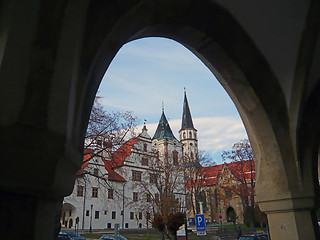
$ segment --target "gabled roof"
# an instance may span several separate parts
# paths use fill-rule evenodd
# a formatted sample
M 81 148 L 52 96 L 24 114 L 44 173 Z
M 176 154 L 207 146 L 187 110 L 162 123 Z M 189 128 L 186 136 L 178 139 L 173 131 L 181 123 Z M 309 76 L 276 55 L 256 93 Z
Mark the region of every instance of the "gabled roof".
M 157 139 L 157 140 L 168 139 L 176 140 L 176 139 L 173 134 L 169 124 L 164 113 L 164 111 L 162 111 L 162 113 L 158 126 L 154 135 L 152 139 L 152 140 Z
M 138 137 L 136 137 L 131 139 L 126 142 L 112 154 L 112 158 L 110 162 L 111 167 L 117 167 L 123 165 L 125 159 L 129 156 L 130 156 L 133 145 L 137 143 L 138 141 Z
M 182 121 L 181 130 L 188 129 L 195 129 L 193 125 L 193 123 L 190 110 L 189 108 L 186 92 L 184 94 L 184 101 L 183 108 Z
M 77 172 L 76 175 L 80 175 L 84 172 L 83 171 L 87 166 L 94 152 L 94 150 L 92 149 L 86 148 L 88 149 L 84 149 L 83 161 L 81 167 Z
M 112 169 L 111 162 L 112 161 L 108 161 L 103 158 L 100 159 L 103 161 L 105 168 L 108 173 L 108 180 L 126 182 L 126 180 Z M 83 162 L 80 170 L 78 170 L 77 175 L 81 175 L 86 167 L 87 167 L 94 153 L 94 150 L 92 149 L 85 149 L 84 151 Z
M 242 172 L 243 173 L 246 180 L 247 181 L 251 179 L 251 162 L 249 161 L 241 161 L 243 162 L 238 162 L 226 163 L 218 165 L 203 167 L 199 170 L 198 175 L 197 183 L 195 184 L 200 184 L 200 186 L 212 186 L 217 184 L 217 181 L 220 175 L 223 168 L 226 167 L 230 170 L 235 177 L 239 179 L 239 180 L 243 178 Z M 252 168 L 253 173 L 252 173 L 255 180 L 255 172 L 254 163 L 253 165 L 253 170 Z M 190 183 L 187 183 L 187 187 L 190 187 Z
M 108 172 L 108 180 L 113 181 L 127 182 L 126 181 L 126 179 L 125 179 L 113 170 L 113 169 L 110 164 L 110 161 L 104 160 L 106 159 L 102 159 L 105 165 L 105 168 Z

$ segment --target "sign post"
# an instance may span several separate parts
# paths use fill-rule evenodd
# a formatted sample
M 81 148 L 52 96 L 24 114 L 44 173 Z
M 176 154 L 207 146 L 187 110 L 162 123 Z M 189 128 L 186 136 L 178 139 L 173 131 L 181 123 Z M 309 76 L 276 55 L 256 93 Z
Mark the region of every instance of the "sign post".
M 206 234 L 206 226 L 204 214 L 197 214 L 196 217 L 196 225 L 197 235 L 200 236 L 205 236 Z

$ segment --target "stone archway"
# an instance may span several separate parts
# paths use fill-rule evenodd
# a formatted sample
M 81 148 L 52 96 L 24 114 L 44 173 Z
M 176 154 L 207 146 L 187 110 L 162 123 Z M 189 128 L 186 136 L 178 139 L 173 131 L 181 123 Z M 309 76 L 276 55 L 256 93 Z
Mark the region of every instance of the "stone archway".
M 62 227 L 67 228 L 74 228 L 74 224 L 76 223 L 77 212 L 76 207 L 69 203 L 63 203 L 62 210 L 61 218 L 60 223 Z
M 230 206 L 226 209 L 227 222 L 236 222 L 237 216 L 237 215 L 234 209 Z

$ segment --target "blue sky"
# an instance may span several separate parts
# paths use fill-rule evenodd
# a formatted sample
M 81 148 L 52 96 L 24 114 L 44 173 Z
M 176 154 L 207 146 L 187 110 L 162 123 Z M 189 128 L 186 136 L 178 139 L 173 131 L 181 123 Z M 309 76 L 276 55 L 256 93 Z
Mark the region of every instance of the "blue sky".
M 102 103 L 107 111 L 130 111 L 140 119 L 142 125 L 145 118 L 150 137 L 153 135 L 161 114 L 163 101 L 166 115 L 174 134 L 178 139 L 178 132 L 181 126 L 181 121 L 184 91 L 185 86 L 189 104 L 195 127 L 198 131 L 199 149 L 204 150 L 211 154 L 217 163 L 221 162 L 221 151 L 231 149 L 232 144 L 247 137 L 243 124 L 233 103 L 214 75 L 210 71 L 194 54 L 182 45 L 172 40 L 163 38 L 145 38 L 130 42 L 122 47 L 113 60 L 105 74 L 99 89 L 99 94 L 104 97 Z M 137 130 L 141 132 L 141 125 Z

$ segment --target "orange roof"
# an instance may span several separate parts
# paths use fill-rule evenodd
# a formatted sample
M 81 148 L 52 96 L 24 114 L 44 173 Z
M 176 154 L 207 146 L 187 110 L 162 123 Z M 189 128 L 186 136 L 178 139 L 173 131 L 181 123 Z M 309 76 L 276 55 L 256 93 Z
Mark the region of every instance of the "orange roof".
M 118 149 L 112 154 L 112 160 L 110 161 L 111 167 L 117 167 L 123 165 L 125 159 L 129 156 L 130 156 L 133 145 L 137 143 L 138 141 L 138 137 L 136 137 L 129 140 L 125 143 Z
M 91 158 L 94 151 L 95 150 L 91 149 L 87 148 L 88 149 L 84 149 L 83 162 L 80 169 L 77 171 L 76 175 L 80 175 L 84 172 L 83 171 L 87 166 L 89 162 L 89 161 Z
M 131 139 L 126 142 L 118 149 L 112 154 L 112 160 L 108 161 L 103 158 L 101 158 L 104 163 L 106 169 L 108 173 L 108 178 L 109 180 L 120 181 L 126 181 L 125 179 L 113 170 L 114 167 L 118 167 L 122 165 L 123 165 L 125 159 L 131 154 L 131 150 L 134 144 L 138 143 L 138 137 L 136 137 Z M 85 149 L 84 152 L 83 162 L 80 170 L 78 170 L 77 175 L 82 175 L 83 171 L 87 166 L 95 150 L 91 149 Z
M 225 165 L 226 165 L 235 176 L 236 177 L 240 179 L 242 174 L 246 174 L 245 175 L 246 180 L 250 180 L 251 176 L 251 165 L 250 161 L 241 161 L 243 162 L 238 162 L 226 163 L 218 165 L 210 166 L 206 167 L 202 167 L 198 173 L 198 177 L 197 182 L 196 184 L 200 184 L 200 186 L 211 186 L 216 184 L 218 178 L 221 173 L 221 171 Z M 253 165 L 253 175 L 255 179 L 255 172 L 254 163 Z M 190 187 L 190 180 L 187 184 L 187 187 Z
M 108 172 L 108 180 L 115 181 L 127 182 L 126 181 L 126 179 L 125 179 L 113 170 L 110 164 L 110 161 L 106 161 L 105 159 L 102 159 L 105 165 L 105 168 Z

